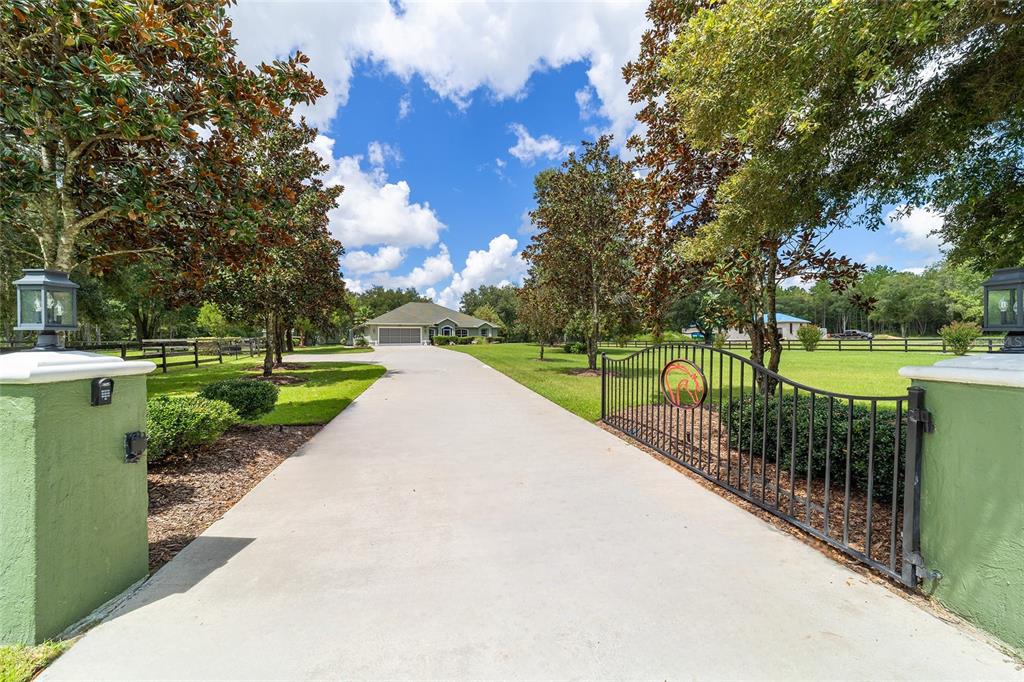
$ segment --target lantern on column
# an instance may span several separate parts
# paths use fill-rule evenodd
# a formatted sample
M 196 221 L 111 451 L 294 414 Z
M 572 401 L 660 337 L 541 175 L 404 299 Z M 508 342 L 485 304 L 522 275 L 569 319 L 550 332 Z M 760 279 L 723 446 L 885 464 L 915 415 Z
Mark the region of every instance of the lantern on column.
M 15 331 L 38 331 L 37 349 L 55 350 L 61 347 L 58 332 L 77 330 L 77 291 L 79 285 L 71 281 L 66 273 L 43 269 L 24 269 L 24 277 L 14 282 L 17 293 L 17 324 Z
M 1008 268 L 995 270 L 992 276 L 983 283 L 984 299 L 984 319 L 983 330 L 987 332 L 1002 332 L 1007 334 L 1004 340 L 1002 352 L 1024 352 L 1024 268 Z

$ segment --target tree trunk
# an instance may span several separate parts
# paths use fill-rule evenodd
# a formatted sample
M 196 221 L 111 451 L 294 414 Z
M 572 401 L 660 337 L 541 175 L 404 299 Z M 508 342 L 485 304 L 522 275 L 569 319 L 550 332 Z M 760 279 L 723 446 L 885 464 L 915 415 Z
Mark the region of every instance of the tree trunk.
M 286 334 L 286 348 L 288 352 L 295 352 L 292 327 L 292 326 L 288 324 Z
M 539 342 L 540 352 L 540 359 L 543 360 L 544 358 L 544 344 L 542 341 L 540 344 Z
M 596 279 L 592 279 L 591 292 L 591 314 L 592 318 L 591 331 L 587 340 L 588 369 L 592 370 L 597 370 L 597 358 L 600 330 L 599 317 L 598 292 Z
M 275 326 L 272 313 L 268 313 L 265 320 L 266 348 L 263 363 L 263 376 L 268 377 L 272 376 L 272 371 L 274 364 Z
M 284 342 L 284 329 L 282 324 L 279 319 L 275 319 L 275 350 L 274 354 L 275 366 L 279 366 L 283 364 L 282 353 Z

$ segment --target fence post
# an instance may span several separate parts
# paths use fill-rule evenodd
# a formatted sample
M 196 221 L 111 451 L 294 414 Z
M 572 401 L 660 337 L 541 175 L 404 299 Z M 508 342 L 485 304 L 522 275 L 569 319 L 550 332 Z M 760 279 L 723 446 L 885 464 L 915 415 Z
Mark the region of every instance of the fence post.
M 167 373 L 167 353 L 166 344 L 162 342 L 161 347 L 162 369 L 162 373 Z
M 869 342 L 869 352 L 873 351 L 873 338 L 869 338 L 868 340 Z
M 122 360 L 126 360 L 127 350 L 127 343 L 122 342 L 120 345 L 120 355 Z
M 842 339 L 839 339 L 838 342 L 838 351 L 842 351 Z
M 198 340 L 194 340 L 194 365 L 197 369 L 199 366 L 199 345 Z
M 606 417 L 606 353 L 602 353 L 601 356 L 601 420 L 604 421 Z
M 904 337 L 904 348 L 905 352 L 908 352 L 909 350 L 908 341 L 907 337 Z
M 946 352 L 946 342 L 944 338 L 942 341 L 942 351 L 943 353 Z
M 219 364 L 223 364 L 223 350 L 222 345 L 220 341 L 218 341 L 217 344 L 218 356 L 218 360 Z
M 931 430 L 930 413 L 924 408 L 925 390 L 915 385 L 908 390 L 906 458 L 905 467 L 902 548 L 903 557 L 902 572 L 902 579 L 905 584 L 912 587 L 916 586 L 918 581 L 918 568 L 924 567 L 920 552 L 920 474 L 922 458 L 923 433 Z

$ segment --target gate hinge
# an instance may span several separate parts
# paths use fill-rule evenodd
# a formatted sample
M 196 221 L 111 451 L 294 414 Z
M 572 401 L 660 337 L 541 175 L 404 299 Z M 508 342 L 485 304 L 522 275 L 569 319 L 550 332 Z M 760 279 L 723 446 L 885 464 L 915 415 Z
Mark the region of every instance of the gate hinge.
M 943 577 L 940 571 L 927 568 L 923 558 L 919 552 L 914 552 L 906 557 L 906 561 L 917 568 L 916 572 L 919 578 L 929 580 L 939 581 Z
M 934 432 L 934 422 L 932 418 L 932 414 L 929 410 L 922 408 L 908 410 L 908 418 L 911 423 L 916 423 L 921 424 L 923 432 L 930 433 Z

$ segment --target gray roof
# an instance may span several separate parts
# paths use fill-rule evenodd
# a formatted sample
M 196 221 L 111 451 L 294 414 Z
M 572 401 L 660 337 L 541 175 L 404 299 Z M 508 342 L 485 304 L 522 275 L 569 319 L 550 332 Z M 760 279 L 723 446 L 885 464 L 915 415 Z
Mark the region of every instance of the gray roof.
M 403 305 L 382 315 L 367 321 L 365 325 L 414 325 L 433 326 L 446 319 L 450 320 L 460 327 L 478 327 L 485 325 L 497 328 L 499 325 L 429 302 L 412 302 Z

